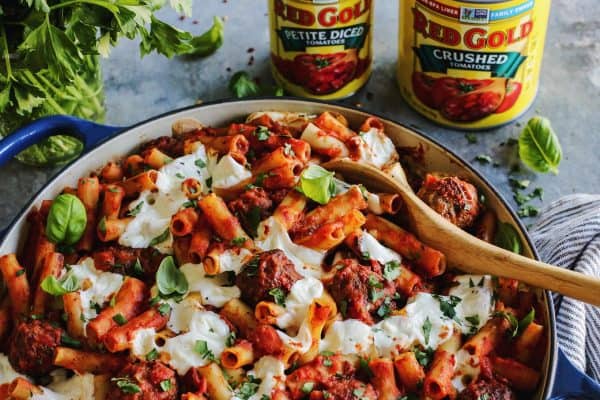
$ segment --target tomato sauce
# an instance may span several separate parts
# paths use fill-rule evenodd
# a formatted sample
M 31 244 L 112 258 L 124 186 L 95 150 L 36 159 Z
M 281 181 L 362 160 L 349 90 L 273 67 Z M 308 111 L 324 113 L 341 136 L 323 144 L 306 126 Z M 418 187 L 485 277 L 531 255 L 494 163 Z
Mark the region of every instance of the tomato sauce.
M 276 81 L 289 93 L 300 96 L 323 99 L 338 99 L 350 96 L 363 86 L 370 76 L 372 59 L 371 45 L 373 0 L 269 0 L 272 72 Z
M 550 6 L 550 0 L 461 1 L 455 0 L 400 0 L 399 56 L 397 76 L 402 96 L 415 110 L 437 123 L 455 128 L 479 130 L 486 129 L 508 123 L 523 114 L 534 100 L 537 92 Z

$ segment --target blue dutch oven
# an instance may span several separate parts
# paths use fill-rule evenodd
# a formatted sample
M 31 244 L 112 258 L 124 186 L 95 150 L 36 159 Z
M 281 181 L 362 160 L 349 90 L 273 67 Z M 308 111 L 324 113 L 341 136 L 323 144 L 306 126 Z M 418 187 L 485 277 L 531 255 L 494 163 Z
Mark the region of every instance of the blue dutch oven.
M 103 125 L 67 116 L 53 116 L 40 119 L 20 129 L 0 141 L 0 165 L 5 164 L 21 151 L 42 139 L 58 133 L 66 133 L 80 138 L 84 143 L 84 151 L 80 158 L 72 162 L 48 183 L 17 216 L 5 231 L 0 244 L 0 254 L 17 251 L 22 244 L 22 233 L 26 223 L 25 218 L 30 209 L 45 199 L 54 197 L 67 185 L 73 186 L 79 177 L 99 168 L 108 160 L 121 157 L 134 150 L 140 143 L 156 137 L 170 134 L 170 125 L 180 118 L 196 118 L 206 125 L 215 126 L 242 119 L 251 112 L 268 110 L 281 111 L 312 112 L 335 111 L 343 114 L 352 124 L 356 124 L 370 114 L 362 110 L 330 103 L 278 97 L 271 98 L 214 102 L 173 111 L 147 120 L 130 127 L 116 127 Z M 465 161 L 448 149 L 421 132 L 380 116 L 386 126 L 386 132 L 398 146 L 419 146 L 424 149 L 424 166 L 426 170 L 441 171 L 462 176 L 475 183 L 485 194 L 490 206 L 496 213 L 501 221 L 513 224 L 518 230 L 525 248 L 525 256 L 539 258 L 522 224 L 499 193 L 476 171 Z M 552 299 L 548 292 L 539 291 L 539 296 L 542 300 L 548 332 L 548 344 L 540 388 L 533 399 L 591 399 L 600 400 L 600 385 L 575 368 L 557 346 L 555 317 Z

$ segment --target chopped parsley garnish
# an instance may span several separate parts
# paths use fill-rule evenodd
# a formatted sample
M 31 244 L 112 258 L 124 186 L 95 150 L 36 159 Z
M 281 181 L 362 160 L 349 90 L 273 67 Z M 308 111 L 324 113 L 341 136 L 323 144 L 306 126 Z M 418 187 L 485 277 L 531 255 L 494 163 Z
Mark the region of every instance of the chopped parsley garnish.
M 18 277 L 24 274 L 25 274 L 25 269 L 20 269 L 16 271 L 15 276 Z
M 465 319 L 471 326 L 471 332 L 474 333 L 476 332 L 479 326 L 480 322 L 480 320 L 479 315 L 475 314 L 475 315 L 465 317 Z
M 369 378 L 373 377 L 375 375 L 374 374 L 369 365 L 369 360 L 362 357 L 359 357 L 359 370 Z
M 144 273 L 143 266 L 142 268 L 141 262 L 139 258 L 136 258 L 136 260 L 132 267 L 133 271 L 133 273 L 137 276 L 142 276 Z
M 205 168 L 207 165 L 205 161 L 201 159 L 196 159 L 194 163 L 198 168 Z
M 461 302 L 461 298 L 454 296 L 449 296 L 447 301 L 446 298 L 439 295 L 432 295 L 440 304 L 440 309 L 445 316 L 450 319 L 455 319 L 456 315 L 456 311 L 455 308 L 457 304 Z
M 235 344 L 236 338 L 236 333 L 234 332 L 230 332 L 226 339 L 226 346 L 229 347 L 233 346 Z
M 289 143 L 285 143 L 287 144 L 284 144 L 283 151 L 284 155 L 288 156 L 289 157 L 295 157 L 295 153 L 292 148 L 292 147 Z
M 170 235 L 170 231 L 168 227 L 164 232 L 159 235 L 151 240 L 149 244 L 149 247 L 155 246 L 156 245 L 162 243 L 168 239 Z
M 106 217 L 102 217 L 98 224 L 98 231 L 103 234 L 106 234 Z
M 367 261 L 371 259 L 370 253 L 367 251 L 365 251 L 361 253 L 361 258 L 366 261 Z
M 262 380 L 256 378 L 251 375 L 248 376 L 249 380 L 242 383 L 236 392 L 237 397 L 243 400 L 247 400 L 256 393 Z
M 61 336 L 61 343 L 66 346 L 77 348 L 81 347 L 81 342 L 78 340 L 73 338 L 66 333 L 62 333 Z
M 252 276 L 256 276 L 257 272 L 258 272 L 259 260 L 259 256 L 255 255 L 251 260 L 246 263 L 243 269 L 247 276 L 251 277 Z
M 312 391 L 314 387 L 314 382 L 306 382 L 302 385 L 301 390 L 302 392 L 306 394 L 310 394 Z
M 205 180 L 206 185 L 209 189 L 212 188 L 213 179 L 214 178 L 210 177 Z
M 345 318 L 347 314 L 348 303 L 347 300 L 341 300 L 339 305 L 341 314 Z
M 181 179 L 185 179 L 185 176 L 181 173 L 178 172 L 174 175 L 178 178 Z
M 384 264 L 383 273 L 384 278 L 389 281 L 393 281 L 399 277 L 401 273 L 400 265 L 398 261 L 393 260 Z
M 273 296 L 275 303 L 280 306 L 285 307 L 285 302 L 286 296 L 284 292 L 281 288 L 277 287 L 269 290 L 268 294 L 272 296 Z
M 202 356 L 203 359 L 207 359 L 211 361 L 213 361 L 216 359 L 214 354 L 208 347 L 208 345 L 206 341 L 202 340 L 197 340 L 195 343 L 194 347 L 194 351 Z
M 117 314 L 112 317 L 112 319 L 119 325 L 123 325 L 127 323 L 127 319 L 120 313 Z
M 185 208 L 196 208 L 197 206 L 197 201 L 195 200 L 189 200 L 185 202 L 181 205 Z
M 430 335 L 432 327 L 431 321 L 430 321 L 429 317 L 427 317 L 422 326 L 422 330 L 424 335 L 425 344 L 428 345 L 429 343 Z
M 417 347 L 416 347 L 412 350 L 416 358 L 420 365 L 427 367 L 433 358 L 434 350 L 430 348 L 426 348 L 425 350 L 422 350 Z
M 489 155 L 481 154 L 475 157 L 475 161 L 476 161 L 482 164 L 488 164 L 492 163 L 492 159 Z
M 267 127 L 263 126 L 258 126 L 254 132 L 254 134 L 259 141 L 263 141 L 267 140 L 270 136 L 271 135 Z
M 471 133 L 466 133 L 465 136 L 469 144 L 474 144 L 478 142 L 477 136 L 475 134 Z
M 149 361 L 153 361 L 157 359 L 158 359 L 159 354 L 157 350 L 158 349 L 153 349 L 145 355 L 146 360 Z
M 231 244 L 235 246 L 241 246 L 245 243 L 247 239 L 244 237 L 238 237 L 231 240 Z
M 170 379 L 168 379 L 161 381 L 160 384 L 159 384 L 162 391 L 165 392 L 169 391 L 172 387 L 172 383 Z
M 263 172 L 258 174 L 257 174 L 254 184 L 255 186 L 260 187 L 263 185 L 265 179 L 268 175 L 268 174 Z
M 377 312 L 376 312 L 379 317 L 384 318 L 388 317 L 391 313 L 392 310 L 390 306 L 391 304 L 391 299 L 390 297 L 386 297 L 383 302 L 377 310 Z
M 142 392 L 140 387 L 131 380 L 130 378 L 125 377 L 123 378 L 112 378 L 111 381 L 116 383 L 116 385 L 123 393 L 128 394 L 133 394 L 140 393 Z

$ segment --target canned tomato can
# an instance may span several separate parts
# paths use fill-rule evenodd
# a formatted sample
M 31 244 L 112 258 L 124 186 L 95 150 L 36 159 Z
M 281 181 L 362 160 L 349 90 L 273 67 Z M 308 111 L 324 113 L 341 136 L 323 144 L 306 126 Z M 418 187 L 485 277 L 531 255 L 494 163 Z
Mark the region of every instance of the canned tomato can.
M 366 83 L 371 73 L 372 55 L 371 45 L 372 39 L 372 26 L 373 0 L 269 0 L 271 47 L 271 65 L 274 78 L 280 86 L 293 95 L 322 99 L 340 99 L 352 95 Z
M 397 68 L 397 77 L 403 98 L 418 112 L 437 123 L 455 128 L 476 130 L 492 128 L 512 121 L 525 112 L 532 103 L 537 93 L 550 7 L 550 0 L 461 1 L 453 0 L 400 0 L 399 57 Z

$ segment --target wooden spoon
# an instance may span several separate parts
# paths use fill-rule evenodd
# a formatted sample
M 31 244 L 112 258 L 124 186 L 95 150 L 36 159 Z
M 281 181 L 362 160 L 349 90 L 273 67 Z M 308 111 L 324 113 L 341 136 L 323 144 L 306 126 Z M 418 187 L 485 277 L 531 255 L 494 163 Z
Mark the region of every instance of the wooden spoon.
M 450 265 L 470 273 L 486 274 L 515 279 L 533 286 L 550 290 L 600 307 L 600 279 L 595 278 L 534 260 L 503 249 L 481 240 L 460 229 L 435 212 L 405 185 L 400 183 L 376 168 L 349 160 L 340 159 L 327 162 L 323 167 L 341 174 L 374 190 L 391 193 L 399 193 L 407 207 L 409 220 L 414 233 L 426 244 L 444 253 Z

